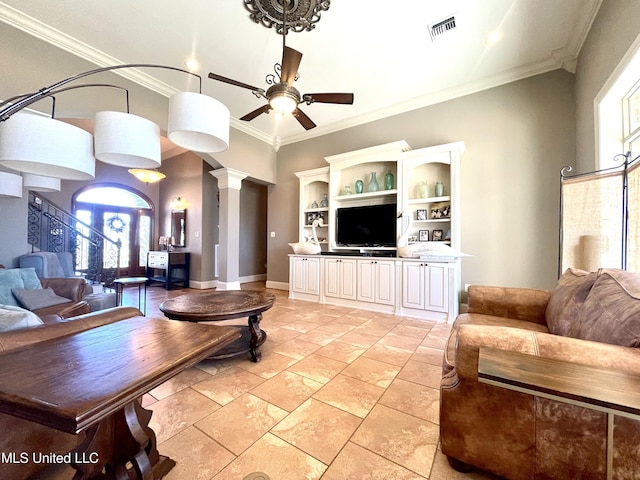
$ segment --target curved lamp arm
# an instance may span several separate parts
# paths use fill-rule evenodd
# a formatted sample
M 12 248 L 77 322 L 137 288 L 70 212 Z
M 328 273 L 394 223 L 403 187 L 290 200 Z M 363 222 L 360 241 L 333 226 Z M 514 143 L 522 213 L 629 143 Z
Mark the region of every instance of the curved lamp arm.
M 118 65 L 103 67 L 84 72 L 62 80 L 47 87 L 42 88 L 36 92 L 29 93 L 13 97 L 13 99 L 21 99 L 10 105 L 5 105 L 8 101 L 3 103 L 4 107 L 0 108 L 0 121 L 6 121 L 14 114 L 36 102 L 42 99 L 73 88 L 80 88 L 81 86 L 62 89 L 60 87 L 67 84 L 84 77 L 117 69 L 132 68 L 160 68 L 183 72 L 194 76 L 199 79 L 199 93 L 202 93 L 202 78 L 197 74 L 180 68 L 153 64 L 124 64 Z M 127 106 L 128 104 L 128 95 L 127 97 Z

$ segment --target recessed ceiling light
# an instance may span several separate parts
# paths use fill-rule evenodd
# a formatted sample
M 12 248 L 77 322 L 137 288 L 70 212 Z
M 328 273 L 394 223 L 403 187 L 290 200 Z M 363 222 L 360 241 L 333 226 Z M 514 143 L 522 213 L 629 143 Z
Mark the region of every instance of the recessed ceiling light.
M 185 60 L 185 63 L 186 66 L 189 71 L 195 71 L 199 70 L 199 64 L 197 60 L 192 58 Z
M 504 34 L 500 31 L 497 31 L 497 30 L 490 33 L 488 38 L 488 42 L 489 44 L 493 44 L 497 43 L 502 39 L 503 35 Z

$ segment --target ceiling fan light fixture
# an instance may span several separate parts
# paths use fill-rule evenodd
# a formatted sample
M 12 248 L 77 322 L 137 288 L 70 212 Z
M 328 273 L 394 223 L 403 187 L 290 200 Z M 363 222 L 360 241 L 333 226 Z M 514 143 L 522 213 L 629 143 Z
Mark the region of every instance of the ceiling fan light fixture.
M 292 95 L 289 95 L 285 92 L 276 94 L 269 99 L 269 103 L 276 113 L 282 114 L 286 114 L 291 113 L 297 108 L 298 102 L 296 98 Z

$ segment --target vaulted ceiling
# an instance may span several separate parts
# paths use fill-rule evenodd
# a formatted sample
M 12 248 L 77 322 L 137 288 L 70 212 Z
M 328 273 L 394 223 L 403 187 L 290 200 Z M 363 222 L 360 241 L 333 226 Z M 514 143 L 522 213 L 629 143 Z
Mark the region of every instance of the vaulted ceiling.
M 184 68 L 186 60 L 196 60 L 203 84 L 203 92 L 220 100 L 230 108 L 233 126 L 275 145 L 286 144 L 421 107 L 558 68 L 574 71 L 578 54 L 602 0 L 398 0 L 391 2 L 364 0 L 333 0 L 312 31 L 289 33 L 286 44 L 304 53 L 295 87 L 302 92 L 354 92 L 354 105 L 311 104 L 300 107 L 319 126 L 306 132 L 291 115 L 279 118 L 274 114 L 262 114 L 249 123 L 237 119 L 266 103 L 248 90 L 206 78 L 210 71 L 266 90 L 265 78 L 282 57 L 282 38 L 275 30 L 254 22 L 244 4 L 254 0 L 191 0 L 184 2 L 172 0 L 68 0 L 60 3 L 47 0 L 2 0 L 0 4 L 0 20 L 101 66 L 123 63 L 152 63 Z M 141 82 L 164 95 L 183 87 L 174 74 L 161 70 L 145 70 Z M 454 16 L 456 28 L 432 39 L 429 26 Z M 295 3 L 311 0 L 291 0 Z

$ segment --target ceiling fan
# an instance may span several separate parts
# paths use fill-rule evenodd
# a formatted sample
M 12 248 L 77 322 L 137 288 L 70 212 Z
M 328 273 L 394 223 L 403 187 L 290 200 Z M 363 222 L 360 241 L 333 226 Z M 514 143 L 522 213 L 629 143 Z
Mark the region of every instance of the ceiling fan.
M 316 124 L 297 106 L 302 103 L 309 105 L 313 103 L 353 104 L 354 97 L 353 93 L 310 93 L 302 94 L 292 85 L 298 77 L 298 70 L 303 54 L 286 46 L 286 8 L 283 8 L 283 52 L 281 64 L 276 64 L 274 68 L 278 78 L 274 74 L 267 75 L 266 82 L 272 86 L 266 90 L 213 73 L 209 73 L 208 78 L 251 90 L 256 97 L 266 99 L 268 103 L 249 113 L 239 119 L 245 121 L 250 121 L 263 113 L 269 113 L 272 109 L 281 114 L 291 113 L 306 130 L 316 127 Z

